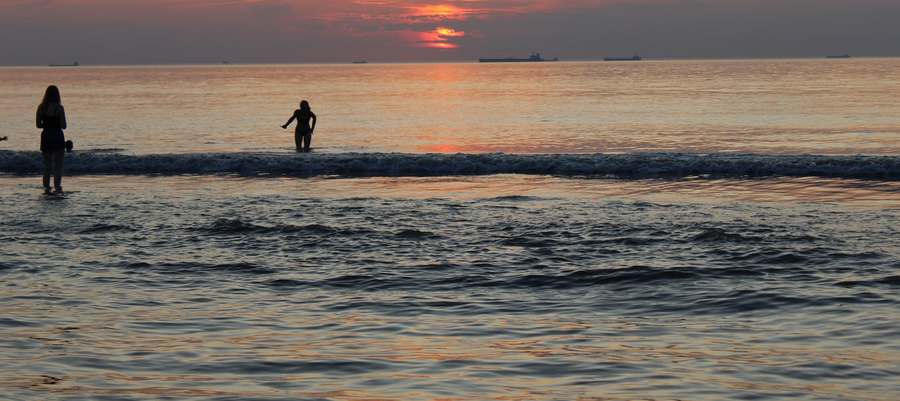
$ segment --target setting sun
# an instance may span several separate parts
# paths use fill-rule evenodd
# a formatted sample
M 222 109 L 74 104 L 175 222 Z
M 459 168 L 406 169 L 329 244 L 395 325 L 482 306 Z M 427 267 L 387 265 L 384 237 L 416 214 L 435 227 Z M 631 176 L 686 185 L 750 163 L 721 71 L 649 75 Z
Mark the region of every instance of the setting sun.
M 457 31 L 453 28 L 439 27 L 434 32 L 444 37 L 461 37 L 466 34 L 462 31 Z
M 459 47 L 459 45 L 450 41 L 453 38 L 465 37 L 465 32 L 456 30 L 448 27 L 438 27 L 433 30 L 426 32 L 421 32 L 419 35 L 419 44 L 424 47 L 436 49 L 455 49 Z
M 446 42 L 430 42 L 426 44 L 426 47 L 440 49 L 453 49 L 458 48 L 458 45 Z

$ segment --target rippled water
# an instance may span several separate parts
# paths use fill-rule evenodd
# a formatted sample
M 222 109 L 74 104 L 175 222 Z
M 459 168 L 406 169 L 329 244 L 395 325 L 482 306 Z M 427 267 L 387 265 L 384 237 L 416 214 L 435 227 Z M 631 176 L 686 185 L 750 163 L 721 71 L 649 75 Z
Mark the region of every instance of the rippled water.
M 900 112 L 898 59 L 545 63 L 520 65 L 448 64 L 0 68 L 0 136 L 11 137 L 0 148 L 0 400 L 506 400 L 900 400 Z M 50 82 L 61 86 L 77 151 L 66 157 L 65 199 L 41 198 L 34 107 Z M 320 119 L 312 154 L 292 154 L 292 135 L 280 128 L 300 98 L 309 98 Z
M 34 177 L 0 177 L 0 287 L 0 398 L 15 400 L 82 399 L 309 400 L 529 400 L 720 399 L 895 400 L 900 394 L 900 324 L 898 288 L 900 284 L 900 200 L 895 183 L 817 179 L 618 181 L 525 176 L 335 179 L 83 176 L 68 179 L 72 188 L 84 188 L 63 200 L 41 200 Z

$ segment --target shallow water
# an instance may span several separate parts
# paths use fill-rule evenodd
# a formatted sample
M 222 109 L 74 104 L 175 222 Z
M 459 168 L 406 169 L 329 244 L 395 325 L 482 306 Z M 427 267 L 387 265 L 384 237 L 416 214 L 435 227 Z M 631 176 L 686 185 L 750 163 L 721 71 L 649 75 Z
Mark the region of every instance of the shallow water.
M 491 64 L 244 65 L 212 66 L 57 67 L 0 68 L 0 135 L 10 135 L 7 149 L 37 150 L 38 132 L 34 127 L 34 111 L 47 84 L 59 84 L 69 118 L 68 135 L 79 149 L 113 150 L 141 154 L 169 153 L 285 151 L 294 146 L 291 132 L 280 129 L 302 98 L 309 99 L 320 119 L 313 144 L 318 152 L 561 153 L 632 152 L 742 152 L 776 154 L 900 154 L 900 59 L 853 59 L 841 60 L 733 60 L 647 61 L 639 63 L 582 62 Z
M 0 177 L 0 278 L 0 392 L 8 399 L 373 400 L 765 399 L 894 400 L 900 396 L 900 324 L 898 286 L 900 275 L 899 197 L 895 183 L 811 178 L 751 180 L 592 180 L 531 176 L 325 179 L 296 178 L 77 176 L 65 181 L 75 192 L 60 200 L 41 199 L 37 177 Z

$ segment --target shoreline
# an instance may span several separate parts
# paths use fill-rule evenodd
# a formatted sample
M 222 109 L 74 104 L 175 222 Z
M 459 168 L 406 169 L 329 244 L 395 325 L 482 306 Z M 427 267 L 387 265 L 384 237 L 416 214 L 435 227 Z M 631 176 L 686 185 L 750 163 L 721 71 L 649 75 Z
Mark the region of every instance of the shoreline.
M 79 192 L 89 193 L 93 196 L 119 196 L 138 193 L 156 193 L 178 198 L 262 197 L 266 198 L 299 197 L 307 199 L 382 199 L 435 201 L 513 202 L 520 205 L 531 205 L 560 200 L 575 202 L 613 202 L 663 204 L 712 204 L 721 205 L 734 203 L 796 205 L 816 203 L 842 207 L 870 209 L 900 209 L 900 182 L 810 177 L 781 177 L 758 179 L 643 179 L 637 180 L 568 178 L 564 177 L 507 174 L 486 176 L 406 177 L 285 177 L 281 176 L 251 177 L 235 175 L 167 175 L 147 176 L 125 175 L 80 175 L 64 177 L 64 187 L 73 191 L 76 199 L 82 196 Z M 0 175 L 0 186 L 4 191 L 26 197 L 30 194 L 37 196 L 41 190 L 41 177 L 37 175 Z

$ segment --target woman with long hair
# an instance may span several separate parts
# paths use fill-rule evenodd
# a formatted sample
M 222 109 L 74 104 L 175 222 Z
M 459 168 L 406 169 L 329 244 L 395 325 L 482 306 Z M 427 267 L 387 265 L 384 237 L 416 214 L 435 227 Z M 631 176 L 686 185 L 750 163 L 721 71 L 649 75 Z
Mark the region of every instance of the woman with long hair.
M 297 122 L 295 129 L 295 144 L 297 152 L 309 152 L 310 148 L 312 135 L 316 126 L 317 117 L 311 110 L 308 100 L 303 100 L 300 104 L 300 109 L 296 110 L 292 116 L 281 128 L 286 129 L 296 118 Z
M 59 90 L 55 85 L 51 85 L 46 90 L 42 101 L 36 111 L 36 127 L 42 129 L 41 136 L 41 149 L 44 164 L 43 185 L 45 194 L 50 194 L 50 175 L 53 174 L 55 192 L 61 194 L 63 189 L 61 185 L 63 162 L 66 143 L 63 131 L 67 126 L 65 111 L 62 104 Z

